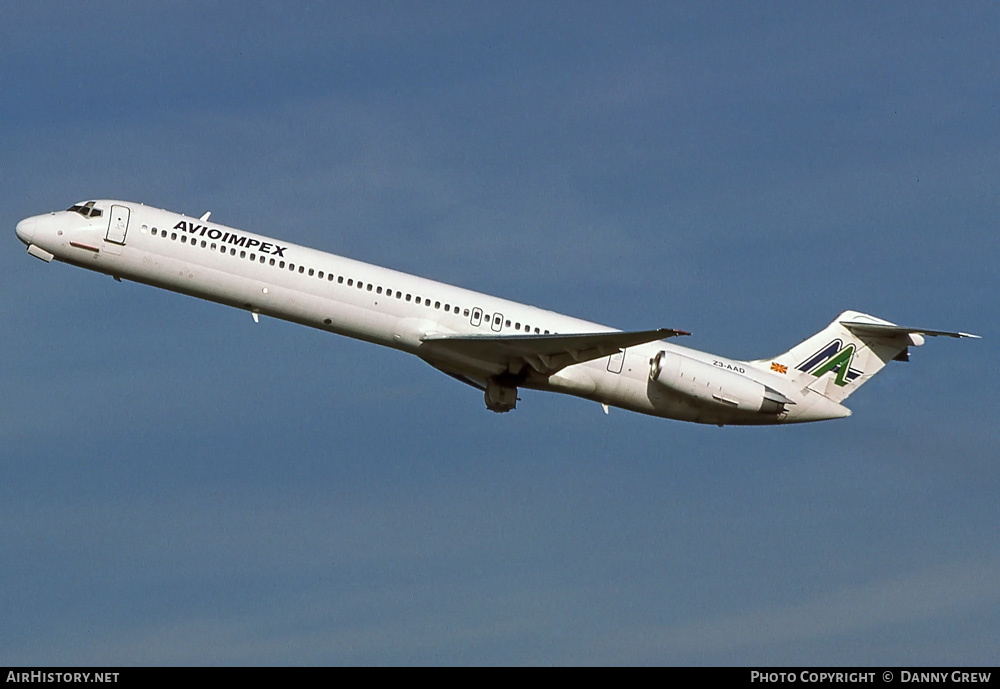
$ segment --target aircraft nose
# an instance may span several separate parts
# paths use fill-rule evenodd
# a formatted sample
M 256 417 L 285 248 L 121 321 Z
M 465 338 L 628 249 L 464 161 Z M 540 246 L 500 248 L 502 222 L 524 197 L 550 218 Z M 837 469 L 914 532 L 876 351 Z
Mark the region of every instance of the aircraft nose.
M 25 245 L 30 245 L 33 237 L 36 223 L 36 219 L 32 217 L 20 221 L 16 226 L 16 235 Z

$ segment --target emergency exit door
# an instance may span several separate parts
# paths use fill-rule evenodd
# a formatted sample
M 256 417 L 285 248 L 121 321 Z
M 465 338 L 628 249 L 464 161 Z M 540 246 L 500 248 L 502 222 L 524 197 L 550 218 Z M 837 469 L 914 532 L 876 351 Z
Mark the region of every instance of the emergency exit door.
M 623 349 L 618 352 L 610 356 L 608 363 L 607 370 L 612 373 L 619 374 L 622 372 L 625 353 Z

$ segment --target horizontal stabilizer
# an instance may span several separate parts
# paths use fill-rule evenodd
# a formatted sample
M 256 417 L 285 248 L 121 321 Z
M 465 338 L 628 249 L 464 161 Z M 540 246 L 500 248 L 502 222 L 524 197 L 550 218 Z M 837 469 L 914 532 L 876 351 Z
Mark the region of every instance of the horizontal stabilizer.
M 913 334 L 932 336 L 944 336 L 956 338 L 972 338 L 981 339 L 980 336 L 968 333 L 926 329 L 922 328 L 910 328 L 887 324 L 850 321 L 840 321 L 840 324 L 859 335 L 867 335 L 873 337 L 883 337 L 887 338 Z
M 615 354 L 628 347 L 691 333 L 672 329 L 625 332 L 615 331 L 594 333 L 547 335 L 516 335 L 506 336 L 484 335 L 427 335 L 422 340 L 432 347 L 444 349 L 472 358 L 509 366 L 518 362 L 524 362 L 540 373 L 549 375 L 567 366 Z

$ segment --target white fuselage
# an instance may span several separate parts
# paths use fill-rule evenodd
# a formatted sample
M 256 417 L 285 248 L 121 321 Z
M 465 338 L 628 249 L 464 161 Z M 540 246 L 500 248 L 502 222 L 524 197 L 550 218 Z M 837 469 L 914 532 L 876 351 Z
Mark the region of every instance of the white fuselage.
M 19 223 L 17 233 L 32 254 L 47 261 L 53 259 L 121 278 L 152 285 L 272 317 L 409 352 L 473 385 L 509 373 L 495 361 L 429 349 L 426 336 L 477 335 L 515 336 L 618 332 L 611 328 L 549 311 L 217 224 L 136 203 L 105 200 L 90 205 L 101 210 L 100 217 L 87 217 L 86 212 L 61 211 L 29 218 Z M 650 415 L 714 424 L 757 424 L 817 420 L 832 415 L 800 400 L 779 415 L 763 415 L 703 403 L 650 381 L 651 362 L 658 352 L 672 352 L 703 364 L 747 376 L 794 399 L 798 392 L 789 380 L 744 363 L 659 341 L 629 347 L 618 354 L 567 366 L 550 375 L 523 375 L 518 386 L 565 393 Z

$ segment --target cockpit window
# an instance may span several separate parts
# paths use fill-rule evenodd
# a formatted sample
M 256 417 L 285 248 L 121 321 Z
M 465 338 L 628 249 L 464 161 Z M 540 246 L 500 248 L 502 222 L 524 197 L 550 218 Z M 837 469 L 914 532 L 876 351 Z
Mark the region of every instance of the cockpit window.
M 94 201 L 90 201 L 83 204 L 74 205 L 67 209 L 69 211 L 78 213 L 84 217 L 102 217 L 102 209 L 94 208 L 95 203 Z

